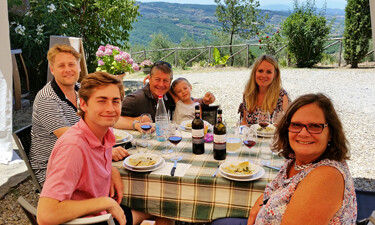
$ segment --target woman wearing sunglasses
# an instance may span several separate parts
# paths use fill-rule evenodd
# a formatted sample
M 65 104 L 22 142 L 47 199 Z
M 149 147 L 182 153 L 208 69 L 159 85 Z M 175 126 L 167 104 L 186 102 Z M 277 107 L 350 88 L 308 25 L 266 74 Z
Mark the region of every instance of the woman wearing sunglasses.
M 264 192 L 255 203 L 250 212 L 248 219 L 224 219 L 216 221 L 211 225 L 226 224 L 247 224 L 262 224 L 355 224 L 357 215 L 354 184 L 345 160 L 349 159 L 349 152 L 343 128 L 330 99 L 322 94 L 307 94 L 298 98 L 291 104 L 280 122 L 276 132 L 277 141 L 272 148 L 279 151 L 286 160 L 280 171 L 272 182 L 267 185 Z

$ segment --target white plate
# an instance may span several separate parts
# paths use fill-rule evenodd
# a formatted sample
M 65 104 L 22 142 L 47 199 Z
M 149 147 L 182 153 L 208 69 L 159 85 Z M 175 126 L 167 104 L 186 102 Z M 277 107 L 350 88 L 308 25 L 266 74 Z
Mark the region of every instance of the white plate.
M 116 144 L 121 144 L 129 142 L 133 139 L 133 136 L 127 132 L 123 130 L 115 129 L 114 127 L 113 131 L 115 135 L 116 139 Z
M 123 161 L 123 165 L 129 168 L 132 168 L 137 170 L 137 171 L 141 170 L 145 170 L 152 169 L 156 167 L 161 163 L 162 159 L 163 158 L 155 154 L 147 153 L 141 153 L 139 154 L 134 154 L 128 157 Z M 135 159 L 140 157 L 151 158 L 156 160 L 156 162 L 154 165 L 146 166 L 134 166 L 129 163 L 130 159 Z
M 256 180 L 260 178 L 265 174 L 265 170 L 261 167 L 260 166 L 259 172 L 253 176 L 246 178 L 238 178 L 230 177 L 224 174 L 220 171 L 219 171 L 222 176 L 227 179 L 237 181 L 251 181 Z
M 255 128 L 257 132 L 257 135 L 261 137 L 273 137 L 276 130 L 276 128 L 273 124 L 269 124 L 268 127 L 266 129 L 269 127 L 270 128 L 274 129 L 271 131 L 263 131 L 258 129 L 261 128 L 259 124 L 254 124 Z
M 234 160 L 232 161 L 227 161 L 222 164 L 221 163 L 220 169 L 219 167 L 221 173 L 229 177 L 238 178 L 242 179 L 245 178 L 249 178 L 257 174 L 259 171 L 261 167 L 255 164 L 249 162 L 249 168 L 254 172 L 250 174 L 233 174 L 225 171 L 223 168 L 227 167 L 231 165 L 237 166 L 239 164 L 245 161 L 243 160 Z
M 142 169 L 142 170 L 132 167 L 128 167 L 124 162 L 123 165 L 127 170 L 129 170 L 135 172 L 150 172 L 158 169 L 163 167 L 165 163 L 165 161 L 162 157 L 161 159 L 161 161 L 158 165 L 158 166 L 148 169 Z
M 180 128 L 185 131 L 191 131 L 192 128 L 191 127 L 192 120 L 186 120 L 180 123 Z M 213 126 L 208 122 L 204 120 L 203 120 L 205 125 L 209 126 L 208 127 L 208 130 L 212 130 L 213 128 Z M 190 124 L 190 126 L 187 125 Z

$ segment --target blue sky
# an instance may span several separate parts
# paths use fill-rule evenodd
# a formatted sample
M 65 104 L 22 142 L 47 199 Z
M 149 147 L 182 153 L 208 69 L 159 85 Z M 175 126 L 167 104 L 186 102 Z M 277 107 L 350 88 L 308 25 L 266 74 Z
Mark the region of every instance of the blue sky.
M 214 0 L 138 0 L 136 1 L 145 2 L 158 2 L 158 1 L 174 3 L 189 4 L 210 4 L 215 5 L 215 4 Z M 292 8 L 293 4 L 293 0 L 282 0 L 284 1 L 276 0 L 258 0 L 260 3 L 261 7 L 263 6 L 277 4 L 281 4 L 290 6 Z M 347 1 L 345 0 L 327 0 L 327 8 L 335 8 L 344 9 L 346 5 Z M 315 0 L 317 8 L 321 8 L 322 7 L 325 1 L 326 0 Z M 299 0 L 300 3 L 305 1 Z

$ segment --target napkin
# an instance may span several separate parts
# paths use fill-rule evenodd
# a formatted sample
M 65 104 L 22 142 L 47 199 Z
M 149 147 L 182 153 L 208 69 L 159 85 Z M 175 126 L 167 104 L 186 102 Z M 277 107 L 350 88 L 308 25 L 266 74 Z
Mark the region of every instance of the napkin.
M 166 162 L 165 165 L 158 169 L 152 172 L 151 173 L 151 174 L 162 175 L 168 175 L 170 176 L 171 171 L 174 164 L 173 162 Z M 183 177 L 186 173 L 189 168 L 190 168 L 191 164 L 182 163 L 178 162 L 177 165 L 175 172 L 175 176 Z

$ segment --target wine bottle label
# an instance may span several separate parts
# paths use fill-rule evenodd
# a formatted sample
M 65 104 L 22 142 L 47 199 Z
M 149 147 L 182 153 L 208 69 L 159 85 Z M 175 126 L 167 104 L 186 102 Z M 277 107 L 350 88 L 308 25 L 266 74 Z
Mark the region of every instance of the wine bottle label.
M 214 150 L 226 150 L 226 143 L 218 143 L 214 142 L 213 147 Z
M 192 137 L 195 138 L 203 138 L 204 136 L 204 129 L 192 129 Z
M 193 136 L 192 141 L 192 143 L 195 144 L 203 144 L 204 142 L 204 138 L 203 137 L 199 138 L 198 137 L 194 138 Z
M 214 134 L 214 143 L 226 143 L 226 134 L 222 135 L 220 135 Z

